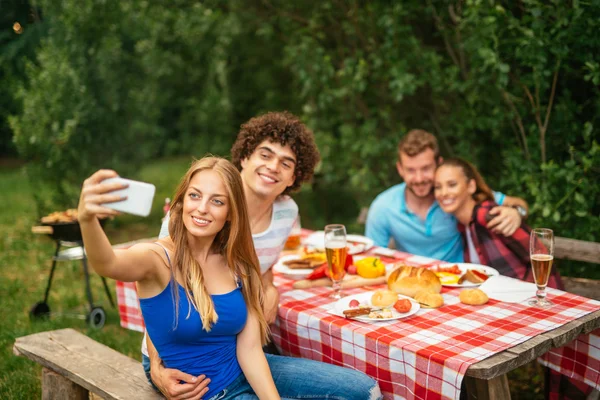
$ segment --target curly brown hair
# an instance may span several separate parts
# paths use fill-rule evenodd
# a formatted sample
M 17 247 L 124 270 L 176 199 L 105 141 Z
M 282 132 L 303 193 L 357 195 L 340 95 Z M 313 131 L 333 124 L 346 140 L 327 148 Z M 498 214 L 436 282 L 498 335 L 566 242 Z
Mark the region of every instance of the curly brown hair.
M 288 112 L 283 112 L 271 112 L 252 118 L 242 125 L 236 140 L 231 149 L 232 162 L 241 172 L 242 168 L 241 162 L 251 156 L 259 144 L 266 140 L 285 146 L 289 145 L 296 157 L 296 163 L 294 173 L 294 183 L 282 193 L 287 194 L 298 190 L 303 183 L 311 179 L 316 165 L 320 159 L 320 155 L 316 145 L 313 132 L 300 121 L 298 117 Z

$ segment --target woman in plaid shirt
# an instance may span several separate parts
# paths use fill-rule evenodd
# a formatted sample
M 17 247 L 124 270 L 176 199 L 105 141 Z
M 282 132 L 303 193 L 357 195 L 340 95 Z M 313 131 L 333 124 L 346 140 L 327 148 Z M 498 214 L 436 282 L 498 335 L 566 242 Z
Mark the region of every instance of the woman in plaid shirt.
M 463 238 L 465 261 L 475 263 L 487 265 L 498 270 L 500 274 L 518 279 L 534 282 L 531 270 L 529 247 L 530 228 L 523 223 L 512 236 L 508 237 L 495 233 L 486 227 L 490 217 L 489 211 L 496 206 L 493 194 L 477 170 L 471 163 L 459 158 L 452 158 L 443 161 L 437 169 L 435 179 L 435 196 L 441 208 L 446 212 L 454 215 L 459 222 L 458 227 Z M 549 287 L 563 289 L 557 269 L 554 265 L 548 284 Z
M 496 269 L 503 275 L 533 282 L 533 275 L 531 271 L 529 248 L 529 240 L 530 228 L 523 223 L 512 236 L 508 237 L 493 232 L 486 227 L 489 217 L 488 211 L 496 205 L 493 194 L 475 167 L 471 163 L 459 158 L 452 158 L 443 161 L 436 171 L 434 191 L 436 199 L 444 211 L 454 215 L 459 222 L 458 228 L 463 238 L 465 261 L 487 265 Z M 584 383 L 561 374 L 553 369 L 544 367 L 545 385 L 545 398 L 566 400 L 586 398 L 592 391 L 592 387 Z M 554 264 L 547 286 L 564 290 L 556 265 Z

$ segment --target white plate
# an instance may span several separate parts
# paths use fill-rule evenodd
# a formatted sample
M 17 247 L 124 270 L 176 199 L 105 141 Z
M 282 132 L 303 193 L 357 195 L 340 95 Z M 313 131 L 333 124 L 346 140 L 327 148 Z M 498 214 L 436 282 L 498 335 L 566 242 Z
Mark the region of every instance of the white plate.
M 392 307 L 390 308 L 393 316 L 390 318 L 370 318 L 367 316 L 359 316 L 351 318 L 364 322 L 380 322 L 400 319 L 405 318 L 414 314 L 420 309 L 420 305 L 407 296 L 398 295 L 398 299 L 406 299 L 411 300 L 412 306 L 410 310 L 406 313 L 399 313 Z M 376 291 L 372 291 L 344 297 L 336 302 L 334 309 L 339 315 L 343 315 L 343 311 L 350 309 L 349 302 L 355 299 L 361 304 L 372 306 L 371 302 L 371 298 Z
M 374 246 L 373 240 L 361 235 L 349 234 L 345 237 L 347 237 L 347 245 L 349 254 L 358 254 L 364 252 L 368 250 Z M 325 251 L 325 246 L 324 231 L 316 231 L 310 235 L 304 240 L 303 244 L 307 246 L 312 247 L 320 251 Z
M 309 268 L 303 269 L 293 269 L 283 264 L 283 262 L 295 259 L 300 259 L 300 256 L 296 255 L 288 255 L 280 258 L 277 263 L 273 267 L 273 271 L 283 274 L 286 278 L 298 280 L 304 279 L 310 275 L 314 270 Z
M 461 271 L 461 275 L 465 273 L 469 269 L 479 270 L 479 271 L 483 272 L 489 276 L 496 276 L 500 275 L 496 269 L 484 265 L 468 263 L 447 263 L 443 264 L 439 264 L 438 266 L 446 267 L 450 267 L 453 265 L 457 265 Z M 459 287 L 457 288 L 466 287 L 476 287 L 482 284 L 476 283 L 470 282 L 465 280 L 462 284 L 442 284 L 443 286 L 450 287 Z

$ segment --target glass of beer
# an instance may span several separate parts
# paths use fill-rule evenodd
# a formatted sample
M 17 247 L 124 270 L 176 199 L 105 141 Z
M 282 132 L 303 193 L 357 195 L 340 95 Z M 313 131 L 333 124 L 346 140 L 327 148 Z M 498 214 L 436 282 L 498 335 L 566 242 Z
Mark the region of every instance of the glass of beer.
M 545 308 L 551 307 L 553 304 L 546 297 L 546 288 L 549 278 L 553 262 L 554 248 L 554 237 L 552 229 L 538 228 L 531 231 L 530 240 L 530 251 L 531 261 L 534 279 L 537 287 L 536 298 L 529 301 L 529 305 Z
M 333 291 L 329 298 L 339 299 L 342 297 L 341 288 L 341 283 L 345 274 L 345 264 L 347 251 L 346 230 L 344 225 L 335 224 L 325 226 L 325 247 L 328 266 L 328 271 L 332 280 Z
M 301 229 L 300 218 L 299 214 L 294 222 L 291 232 L 288 237 L 284 246 L 284 250 L 296 250 L 301 244 Z

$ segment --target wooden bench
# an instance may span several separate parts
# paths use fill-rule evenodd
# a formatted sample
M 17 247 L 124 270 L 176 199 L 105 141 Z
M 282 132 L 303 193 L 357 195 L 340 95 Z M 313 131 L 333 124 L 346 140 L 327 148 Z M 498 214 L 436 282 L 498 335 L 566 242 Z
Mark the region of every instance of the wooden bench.
M 42 332 L 17 338 L 13 348 L 14 354 L 26 357 L 42 365 L 42 400 L 62 399 L 87 400 L 95 396 L 105 399 L 164 399 L 161 395 L 154 391 L 147 380 L 141 363 L 102 344 L 73 329 L 63 329 L 54 331 Z
M 559 259 L 579 261 L 597 264 L 600 264 L 600 243 L 584 241 L 559 237 L 555 237 L 555 259 Z M 593 299 L 600 300 L 600 280 L 596 280 L 583 278 L 562 277 L 566 292 L 573 293 Z

